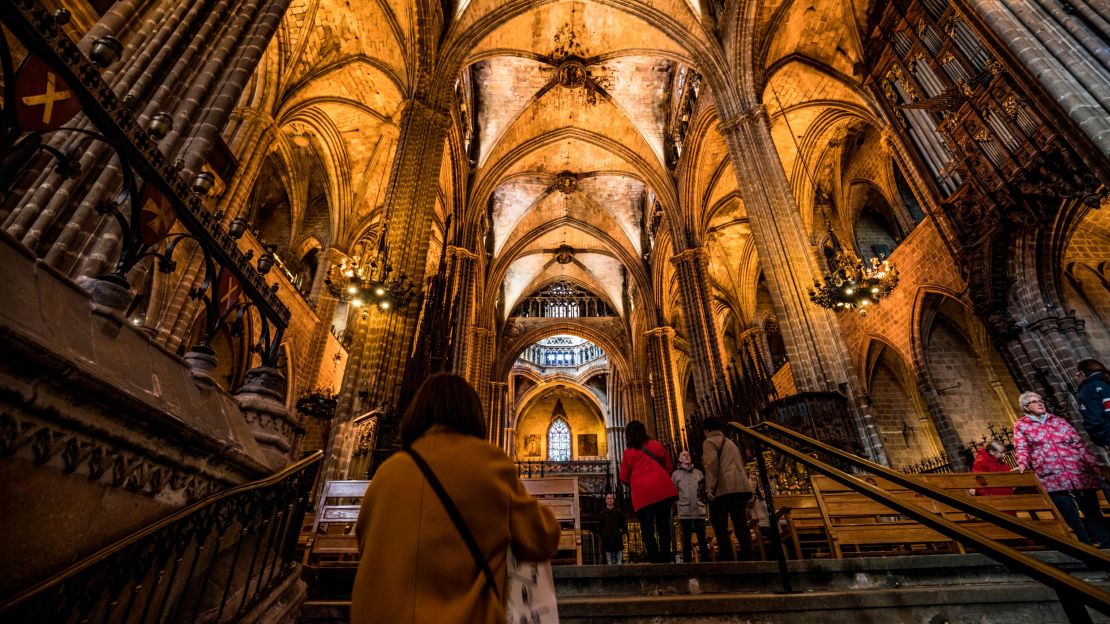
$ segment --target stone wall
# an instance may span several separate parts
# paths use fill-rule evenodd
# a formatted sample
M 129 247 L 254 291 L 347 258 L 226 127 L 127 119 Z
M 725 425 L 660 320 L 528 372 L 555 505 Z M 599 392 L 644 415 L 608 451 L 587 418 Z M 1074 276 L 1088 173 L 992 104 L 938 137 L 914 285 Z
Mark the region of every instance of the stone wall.
M 155 343 L 148 334 L 121 320 L 94 313 L 86 292 L 7 235 L 0 233 L 0 344 L 0 500 L 4 501 L 0 524 L 6 547 L 0 550 L 0 596 L 13 592 L 207 494 L 270 474 L 266 458 L 233 397 L 215 385 L 196 385 L 181 359 Z

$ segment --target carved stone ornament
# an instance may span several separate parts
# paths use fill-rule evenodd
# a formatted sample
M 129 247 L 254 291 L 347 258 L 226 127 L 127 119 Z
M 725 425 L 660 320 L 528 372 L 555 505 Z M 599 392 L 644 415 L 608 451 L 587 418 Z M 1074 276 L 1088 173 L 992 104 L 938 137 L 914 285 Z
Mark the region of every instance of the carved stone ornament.
M 26 453 L 35 465 L 44 465 L 55 460 L 64 474 L 82 473 L 91 481 L 107 481 L 110 485 L 152 497 L 160 496 L 168 490 L 179 490 L 187 501 L 194 501 L 222 488 L 227 484 L 217 484 L 208 478 L 153 458 L 119 448 L 97 439 L 28 417 L 18 416 L 5 411 L 0 413 L 0 459 Z
M 564 87 L 572 88 L 584 86 L 587 75 L 586 67 L 582 60 L 575 57 L 570 57 L 563 61 L 559 66 L 557 70 L 557 79 L 559 84 Z
M 578 190 L 578 183 L 579 181 L 577 175 L 569 171 L 563 171 L 558 174 L 555 186 L 556 189 L 565 194 L 570 194 Z
M 571 263 L 574 258 L 574 251 L 572 247 L 564 244 L 557 248 L 555 258 L 557 263 L 564 265 Z

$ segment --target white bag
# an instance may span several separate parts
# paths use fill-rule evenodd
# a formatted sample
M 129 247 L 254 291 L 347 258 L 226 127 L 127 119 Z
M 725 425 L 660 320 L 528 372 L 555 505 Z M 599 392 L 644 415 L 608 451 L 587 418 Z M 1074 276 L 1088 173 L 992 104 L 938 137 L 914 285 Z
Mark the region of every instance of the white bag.
M 559 622 L 552 569 L 550 561 L 536 563 L 517 561 L 510 548 L 507 557 L 507 576 L 505 603 L 507 624 L 555 624 Z

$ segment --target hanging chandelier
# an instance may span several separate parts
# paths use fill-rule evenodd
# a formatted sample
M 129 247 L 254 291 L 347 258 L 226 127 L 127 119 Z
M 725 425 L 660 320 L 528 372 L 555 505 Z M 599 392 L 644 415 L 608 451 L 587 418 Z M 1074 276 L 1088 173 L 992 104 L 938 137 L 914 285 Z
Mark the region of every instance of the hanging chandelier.
M 814 288 L 809 290 L 809 298 L 819 306 L 836 311 L 857 309 L 861 316 L 866 316 L 870 306 L 878 304 L 880 300 L 890 295 L 899 283 L 899 275 L 897 269 L 888 261 L 873 257 L 866 263 L 850 252 L 843 249 L 833 234 L 832 239 L 835 251 L 831 271 L 826 273 L 823 282 L 815 279 Z
M 415 284 L 403 271 L 397 273 L 389 260 L 384 245 L 379 245 L 377 252 L 368 262 L 358 255 L 343 259 L 339 264 L 332 266 L 325 280 L 325 284 L 331 294 L 340 301 L 362 308 L 364 317 L 370 307 L 383 311 L 402 309 L 411 301 L 415 294 Z
M 814 191 L 814 205 L 820 209 L 834 252 L 829 269 L 825 274 L 823 283 L 819 280 L 815 280 L 813 289 L 808 290 L 812 302 L 820 306 L 837 312 L 856 308 L 861 316 L 866 316 L 869 308 L 891 294 L 900 281 L 898 271 L 888 260 L 871 257 L 866 263 L 854 253 L 841 245 L 831 225 L 825 207 L 830 201 L 827 195 L 815 180 L 805 159 L 800 157 L 803 152 L 790 125 L 789 116 L 783 116 L 789 134 L 799 155 L 804 172 Z M 773 85 L 769 84 L 780 111 L 786 111 Z

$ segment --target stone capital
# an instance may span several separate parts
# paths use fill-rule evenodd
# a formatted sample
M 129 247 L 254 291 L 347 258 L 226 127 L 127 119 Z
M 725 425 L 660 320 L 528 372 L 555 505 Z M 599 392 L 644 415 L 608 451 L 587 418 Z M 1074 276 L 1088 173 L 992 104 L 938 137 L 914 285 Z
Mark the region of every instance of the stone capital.
M 690 262 L 697 261 L 704 263 L 708 262 L 709 256 L 707 250 L 703 247 L 690 247 L 676 254 L 670 259 L 671 263 L 677 266 Z
M 478 259 L 478 254 L 465 248 L 452 245 L 447 246 L 447 253 L 449 256 L 453 256 L 461 260 L 464 259 L 473 261 Z
M 675 331 L 673 327 L 669 326 L 661 326 L 645 331 L 643 335 L 651 337 L 668 337 L 673 338 L 675 335 Z
M 449 112 L 434 106 L 418 98 L 411 98 L 404 102 L 400 116 L 403 120 L 407 115 L 416 115 L 427 120 L 437 127 L 445 129 L 449 127 L 451 120 Z
M 766 107 L 762 104 L 758 104 L 739 113 L 727 119 L 720 120 L 718 124 L 718 131 L 724 134 L 732 133 L 744 125 L 749 124 L 760 117 L 767 117 Z

